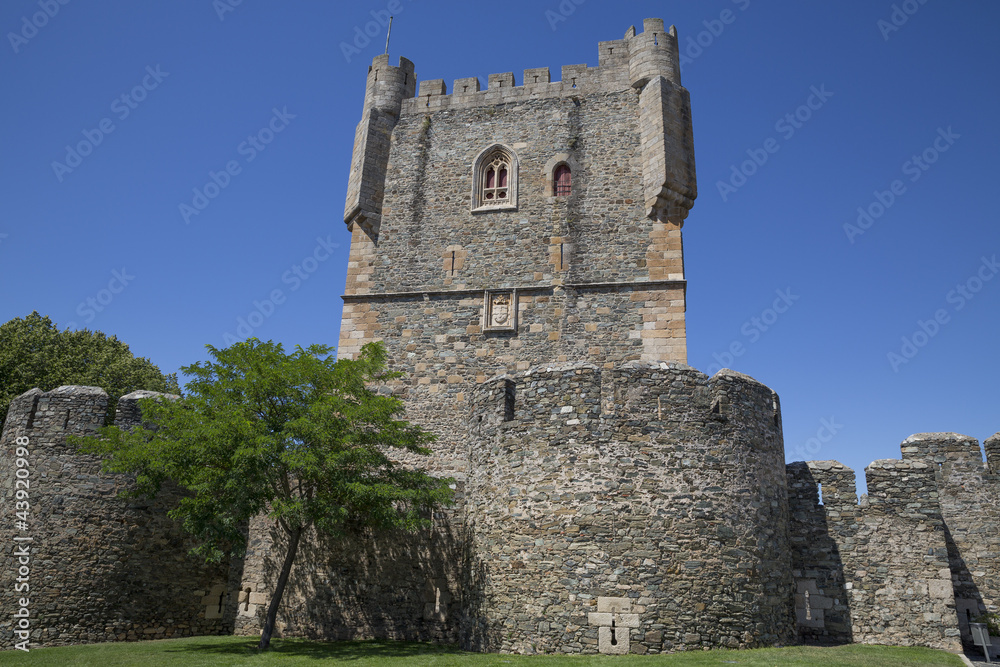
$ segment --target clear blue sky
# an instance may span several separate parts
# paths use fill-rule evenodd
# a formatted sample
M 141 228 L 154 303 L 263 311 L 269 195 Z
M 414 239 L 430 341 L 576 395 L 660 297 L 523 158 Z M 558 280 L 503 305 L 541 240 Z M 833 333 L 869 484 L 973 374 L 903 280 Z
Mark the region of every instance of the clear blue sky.
M 838 459 L 860 472 L 873 459 L 899 457 L 899 441 L 918 431 L 956 431 L 983 439 L 1000 429 L 997 376 L 1000 284 L 993 258 L 1000 254 L 997 208 L 1000 5 L 991 1 L 691 2 L 512 1 L 497 3 L 366 0 L 362 2 L 185 0 L 158 3 L 7 0 L 0 7 L 0 70 L 6 102 L 3 106 L 0 241 L 0 322 L 38 310 L 63 325 L 113 333 L 168 372 L 206 357 L 205 343 L 223 347 L 243 317 L 259 324 L 251 333 L 286 344 L 337 343 L 349 237 L 341 220 L 354 130 L 360 116 L 367 65 L 384 46 L 383 11 L 395 13 L 390 52 L 414 60 L 419 77 L 452 80 L 526 68 L 597 62 L 597 41 L 619 38 L 650 15 L 676 24 L 685 56 L 683 83 L 691 91 L 700 195 L 685 227 L 689 364 L 713 373 L 722 363 L 765 382 L 781 395 L 788 459 Z M 214 198 L 196 202 L 193 190 L 211 183 L 210 171 L 224 187 L 207 188 Z M 274 290 L 282 290 L 283 303 L 252 316 Z M 203 209 L 184 216 L 180 204 Z

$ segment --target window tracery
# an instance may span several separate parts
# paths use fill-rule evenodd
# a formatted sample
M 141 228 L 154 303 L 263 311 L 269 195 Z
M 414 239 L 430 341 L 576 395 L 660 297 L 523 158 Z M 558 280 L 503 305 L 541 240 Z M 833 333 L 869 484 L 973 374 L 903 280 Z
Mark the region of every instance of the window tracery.
M 483 152 L 477 160 L 474 169 L 473 210 L 516 209 L 517 201 L 517 158 L 509 148 L 497 144 Z

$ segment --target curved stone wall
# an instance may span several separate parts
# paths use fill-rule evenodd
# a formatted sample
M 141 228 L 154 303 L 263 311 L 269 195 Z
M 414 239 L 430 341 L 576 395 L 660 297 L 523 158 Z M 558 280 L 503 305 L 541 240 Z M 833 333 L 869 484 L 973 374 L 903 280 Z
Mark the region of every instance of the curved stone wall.
M 507 652 L 565 652 L 646 653 L 707 647 L 749 647 L 788 641 L 794 636 L 785 473 L 778 401 L 773 391 L 745 376 L 725 370 L 711 379 L 684 364 L 631 363 L 609 370 L 585 364 L 542 368 L 485 382 L 472 397 L 467 524 L 472 542 L 470 580 L 464 588 L 467 617 L 463 643 L 472 649 Z
M 188 553 L 193 543 L 166 513 L 176 502 L 176 492 L 166 489 L 154 500 L 123 501 L 116 494 L 132 483 L 130 476 L 103 474 L 99 457 L 80 454 L 65 441 L 68 435 L 92 435 L 105 422 L 108 394 L 96 387 L 63 386 L 45 394 L 36 388 L 13 400 L 0 443 L 0 505 L 6 510 L 0 531 L 2 544 L 29 551 L 22 560 L 15 556 L 5 560 L 0 576 L 0 648 L 10 648 L 27 638 L 31 647 L 222 633 L 228 565 L 209 565 Z M 115 423 L 126 427 L 139 422 L 138 400 L 152 392 L 137 392 L 119 399 Z M 20 469 L 26 470 L 27 496 L 19 501 L 28 503 L 23 528 L 14 522 Z M 29 599 L 27 629 L 13 616 L 21 607 L 20 598 Z M 19 445 L 27 449 L 27 457 L 18 455 Z

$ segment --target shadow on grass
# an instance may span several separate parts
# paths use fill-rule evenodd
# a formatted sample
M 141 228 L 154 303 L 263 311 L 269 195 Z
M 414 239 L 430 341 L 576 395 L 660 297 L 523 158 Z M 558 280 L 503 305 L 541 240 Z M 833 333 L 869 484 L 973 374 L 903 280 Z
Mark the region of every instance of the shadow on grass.
M 456 646 L 414 642 L 405 642 L 382 640 L 350 641 L 332 641 L 328 642 L 302 639 L 277 639 L 271 641 L 270 647 L 265 653 L 316 659 L 334 659 L 343 661 L 380 658 L 401 658 L 425 655 L 460 655 L 465 653 Z M 257 647 L 259 638 L 247 638 L 246 640 L 222 643 L 192 642 L 166 649 L 165 653 L 191 653 L 250 656 L 259 654 Z

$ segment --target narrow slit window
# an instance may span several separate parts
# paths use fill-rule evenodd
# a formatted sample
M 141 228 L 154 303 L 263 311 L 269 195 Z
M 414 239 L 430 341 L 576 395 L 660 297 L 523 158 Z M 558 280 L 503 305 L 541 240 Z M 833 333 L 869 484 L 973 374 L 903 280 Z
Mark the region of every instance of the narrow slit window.
M 564 163 L 557 166 L 554 175 L 554 195 L 558 197 L 563 196 L 569 196 L 571 193 L 571 172 L 570 167 Z

